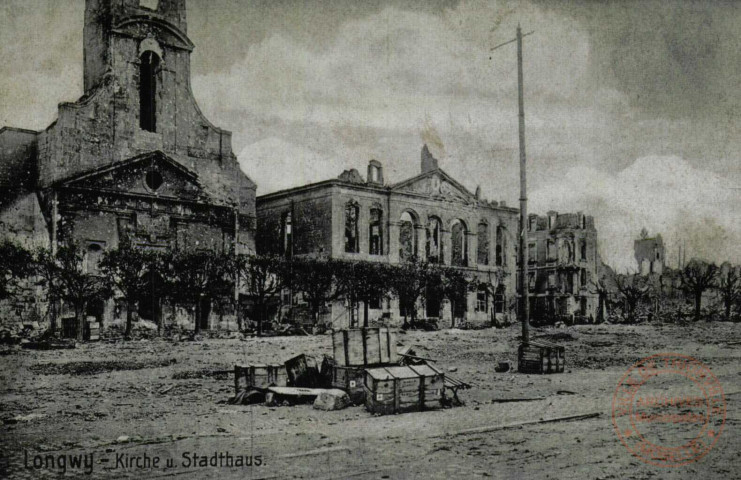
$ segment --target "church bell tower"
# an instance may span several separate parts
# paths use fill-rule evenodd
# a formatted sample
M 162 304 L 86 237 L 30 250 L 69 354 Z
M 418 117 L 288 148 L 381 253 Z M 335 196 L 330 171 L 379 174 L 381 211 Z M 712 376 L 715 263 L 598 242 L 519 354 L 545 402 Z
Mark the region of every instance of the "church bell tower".
M 99 84 L 106 72 L 114 70 L 119 62 L 135 62 L 149 47 L 161 57 L 163 47 L 190 52 L 194 48 L 187 36 L 186 7 L 185 0 L 86 0 L 84 35 L 84 87 L 86 92 Z M 132 49 L 132 41 L 138 41 L 137 49 Z

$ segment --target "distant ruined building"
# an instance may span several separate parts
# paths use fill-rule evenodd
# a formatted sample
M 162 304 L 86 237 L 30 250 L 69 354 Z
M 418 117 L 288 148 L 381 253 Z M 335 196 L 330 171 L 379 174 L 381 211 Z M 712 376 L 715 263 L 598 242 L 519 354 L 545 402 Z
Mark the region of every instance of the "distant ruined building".
M 652 274 L 657 274 L 661 275 L 664 271 L 665 263 L 665 250 L 663 240 L 660 234 L 650 238 L 646 229 L 642 229 L 640 237 L 634 241 L 634 253 L 637 264 L 639 274 L 644 276 Z
M 529 257 L 528 262 L 528 280 L 530 310 L 533 323 L 538 324 L 552 323 L 558 320 L 581 322 L 590 322 L 598 318 L 599 299 L 594 286 L 599 280 L 602 263 L 598 250 L 597 233 L 593 217 L 580 212 L 574 213 L 559 213 L 555 211 L 549 211 L 546 216 L 530 215 L 527 227 Z
M 94 271 L 104 250 L 115 248 L 124 237 L 140 247 L 155 249 L 207 249 L 238 252 L 254 252 L 256 185 L 241 171 L 231 148 L 231 133 L 214 126 L 202 114 L 191 92 L 190 56 L 194 46 L 187 35 L 185 0 L 86 0 L 84 28 L 84 94 L 78 101 L 59 104 L 58 117 L 46 130 L 34 131 L 5 127 L 0 130 L 0 236 L 13 239 L 28 246 L 56 246 L 68 241 L 78 241 L 86 251 L 86 267 Z M 139 301 L 139 315 L 154 321 L 164 314 L 192 322 L 187 312 L 162 311 L 169 308 L 154 297 Z M 91 305 L 87 314 L 106 319 L 125 317 L 125 307 L 112 300 Z M 202 327 L 212 327 L 229 316 L 229 312 L 217 312 Z

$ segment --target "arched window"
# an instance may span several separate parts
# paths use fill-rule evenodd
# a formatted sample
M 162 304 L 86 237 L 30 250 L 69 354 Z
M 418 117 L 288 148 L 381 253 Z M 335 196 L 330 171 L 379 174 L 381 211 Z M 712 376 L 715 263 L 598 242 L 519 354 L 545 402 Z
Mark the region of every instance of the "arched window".
M 400 217 L 399 242 L 400 247 L 399 256 L 401 261 L 409 261 L 413 260 L 417 253 L 417 238 L 415 224 L 416 226 L 416 219 L 410 213 L 405 211 Z
M 281 229 L 282 235 L 282 251 L 284 255 L 289 257 L 293 255 L 292 232 L 292 217 L 291 212 L 286 212 L 283 214 L 282 221 Z
M 496 231 L 496 266 L 506 266 L 506 233 L 504 226 L 498 225 Z
M 97 275 L 99 272 L 99 263 L 101 260 L 103 252 L 103 249 L 101 245 L 96 243 L 92 243 L 88 245 L 87 250 L 85 257 L 85 268 L 87 273 L 90 274 Z
M 478 226 L 477 235 L 477 263 L 481 265 L 489 265 L 489 239 L 488 224 L 482 221 Z
M 369 255 L 383 255 L 383 234 L 382 227 L 383 211 L 379 208 L 375 207 L 370 209 L 369 236 Z
M 157 77 L 160 61 L 159 55 L 149 50 L 143 53 L 140 58 L 140 127 L 144 130 L 152 132 L 156 132 L 156 117 Z
M 359 208 L 357 204 L 353 202 L 348 202 L 345 207 L 345 252 L 350 253 L 359 253 L 359 243 L 358 226 Z
M 436 217 L 430 217 L 426 230 L 426 256 L 429 263 L 443 263 L 442 234 L 442 222 Z
M 582 260 L 587 260 L 587 244 L 586 240 L 582 239 L 580 243 L 581 257 Z
M 460 220 L 455 220 L 451 229 L 451 260 L 453 265 L 459 266 L 463 266 L 467 265 L 468 252 L 467 249 L 467 229 L 464 222 Z

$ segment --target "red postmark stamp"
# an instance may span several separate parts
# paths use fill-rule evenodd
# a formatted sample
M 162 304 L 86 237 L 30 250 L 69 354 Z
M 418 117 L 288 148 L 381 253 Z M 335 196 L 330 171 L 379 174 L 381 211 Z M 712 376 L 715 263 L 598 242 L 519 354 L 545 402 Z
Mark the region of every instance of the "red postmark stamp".
M 633 365 L 621 379 L 614 393 L 612 405 L 612 419 L 615 430 L 621 442 L 634 455 L 648 464 L 665 467 L 676 467 L 697 461 L 703 457 L 713 448 L 724 428 L 726 416 L 726 404 L 721 384 L 708 367 L 692 357 L 671 353 L 664 353 L 648 357 Z

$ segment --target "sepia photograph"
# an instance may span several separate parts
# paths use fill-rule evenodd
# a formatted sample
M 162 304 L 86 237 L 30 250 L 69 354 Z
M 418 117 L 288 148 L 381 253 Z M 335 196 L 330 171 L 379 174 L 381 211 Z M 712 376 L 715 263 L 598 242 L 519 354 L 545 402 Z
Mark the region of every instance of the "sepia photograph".
M 741 479 L 741 27 L 741 1 L 714 0 L 0 0 L 0 478 L 185 479 Z

